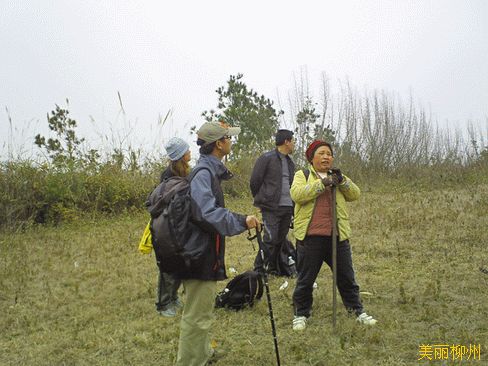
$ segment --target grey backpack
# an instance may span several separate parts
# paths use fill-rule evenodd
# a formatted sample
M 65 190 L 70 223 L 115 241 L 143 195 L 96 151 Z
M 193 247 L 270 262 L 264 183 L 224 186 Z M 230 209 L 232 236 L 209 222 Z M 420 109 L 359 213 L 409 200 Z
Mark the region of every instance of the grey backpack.
M 162 271 L 169 273 L 182 270 L 190 267 L 191 263 L 194 259 L 185 251 L 184 245 L 188 237 L 191 233 L 189 229 L 190 223 L 194 219 L 192 213 L 192 200 L 190 192 L 190 186 L 191 180 L 199 170 L 208 168 L 201 167 L 192 171 L 188 177 L 173 176 L 163 181 L 151 192 L 146 203 L 146 207 L 151 216 L 151 220 L 150 229 L 152 237 L 152 242 L 158 264 Z

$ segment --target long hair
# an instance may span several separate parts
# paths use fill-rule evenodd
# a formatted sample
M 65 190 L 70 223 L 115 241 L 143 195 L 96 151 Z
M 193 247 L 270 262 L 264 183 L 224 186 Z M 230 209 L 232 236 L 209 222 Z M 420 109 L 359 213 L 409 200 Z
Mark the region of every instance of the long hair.
M 174 161 L 171 161 L 170 166 L 172 173 L 176 175 L 181 177 L 185 177 L 189 175 L 191 169 L 189 163 L 183 159 L 183 157 L 178 160 Z

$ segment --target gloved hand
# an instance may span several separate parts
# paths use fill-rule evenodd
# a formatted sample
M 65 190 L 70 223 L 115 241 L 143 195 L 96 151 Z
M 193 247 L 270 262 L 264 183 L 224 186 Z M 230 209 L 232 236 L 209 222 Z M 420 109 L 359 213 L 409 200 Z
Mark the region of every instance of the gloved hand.
M 338 168 L 334 168 L 330 169 L 330 172 L 337 177 L 338 181 L 338 184 L 341 184 L 344 180 L 344 178 L 342 174 L 340 169 Z
M 330 186 L 336 186 L 339 184 L 338 179 L 336 175 L 333 174 L 331 175 L 326 176 L 328 177 L 322 178 L 322 183 L 323 183 L 325 187 Z

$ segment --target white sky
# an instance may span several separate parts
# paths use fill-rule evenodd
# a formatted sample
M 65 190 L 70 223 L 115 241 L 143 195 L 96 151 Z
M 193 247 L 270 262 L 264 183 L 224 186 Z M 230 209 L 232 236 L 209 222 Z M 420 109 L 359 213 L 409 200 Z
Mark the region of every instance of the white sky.
M 46 113 L 69 98 L 71 116 L 79 122 L 79 134 L 87 137 L 92 145 L 99 143 L 95 133 L 103 135 L 117 135 L 116 131 L 132 129 L 132 138 L 138 143 L 154 143 L 174 134 L 185 137 L 190 126 L 202 124 L 201 112 L 217 106 L 217 87 L 224 85 L 230 74 L 243 73 L 247 86 L 276 101 L 278 93 L 285 95 L 292 87 L 293 75 L 306 66 L 312 85 L 326 72 L 332 81 L 347 78 L 359 89 L 385 89 L 407 97 L 410 89 L 439 122 L 449 121 L 450 125 L 463 123 L 469 119 L 485 123 L 488 113 L 488 0 L 440 1 L 269 1 L 131 1 L 121 0 L 45 1 L 2 0 L 0 4 L 0 156 L 13 147 L 30 151 L 34 135 L 39 132 L 47 133 Z M 170 125 L 165 125 L 162 133 L 155 130 L 159 116 L 171 109 Z M 122 97 L 126 115 L 119 115 L 118 90 Z M 6 108 L 12 119 L 11 129 Z

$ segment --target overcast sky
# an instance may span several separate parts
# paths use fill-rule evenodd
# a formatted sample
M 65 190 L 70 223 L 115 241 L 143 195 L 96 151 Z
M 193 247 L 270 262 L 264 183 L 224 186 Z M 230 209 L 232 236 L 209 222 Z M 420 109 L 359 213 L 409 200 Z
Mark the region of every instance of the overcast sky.
M 95 133 L 108 135 L 132 128 L 132 140 L 148 143 L 174 135 L 185 137 L 190 126 L 201 123 L 201 111 L 217 106 L 216 88 L 225 84 L 230 74 L 242 73 L 248 86 L 274 100 L 292 88 L 293 74 L 306 67 L 312 85 L 325 71 L 331 80 L 348 78 L 357 89 L 384 89 L 407 97 L 411 90 L 439 122 L 449 120 L 451 125 L 463 123 L 469 119 L 484 122 L 488 116 L 488 1 L 447 1 L 266 1 L 128 1 L 122 0 L 44 1 L 2 0 L 0 4 L 0 154 L 5 155 L 9 141 L 18 146 L 24 141 L 24 149 L 29 151 L 34 134 L 46 131 L 46 113 L 69 98 L 71 115 L 80 125 L 80 133 L 96 143 Z M 164 127 L 162 136 L 155 129 L 159 115 L 164 115 L 171 109 L 170 124 Z M 117 91 L 121 95 L 126 116 L 120 115 Z M 13 122 L 11 133 L 8 114 Z M 317 96 L 320 90 L 311 90 Z

